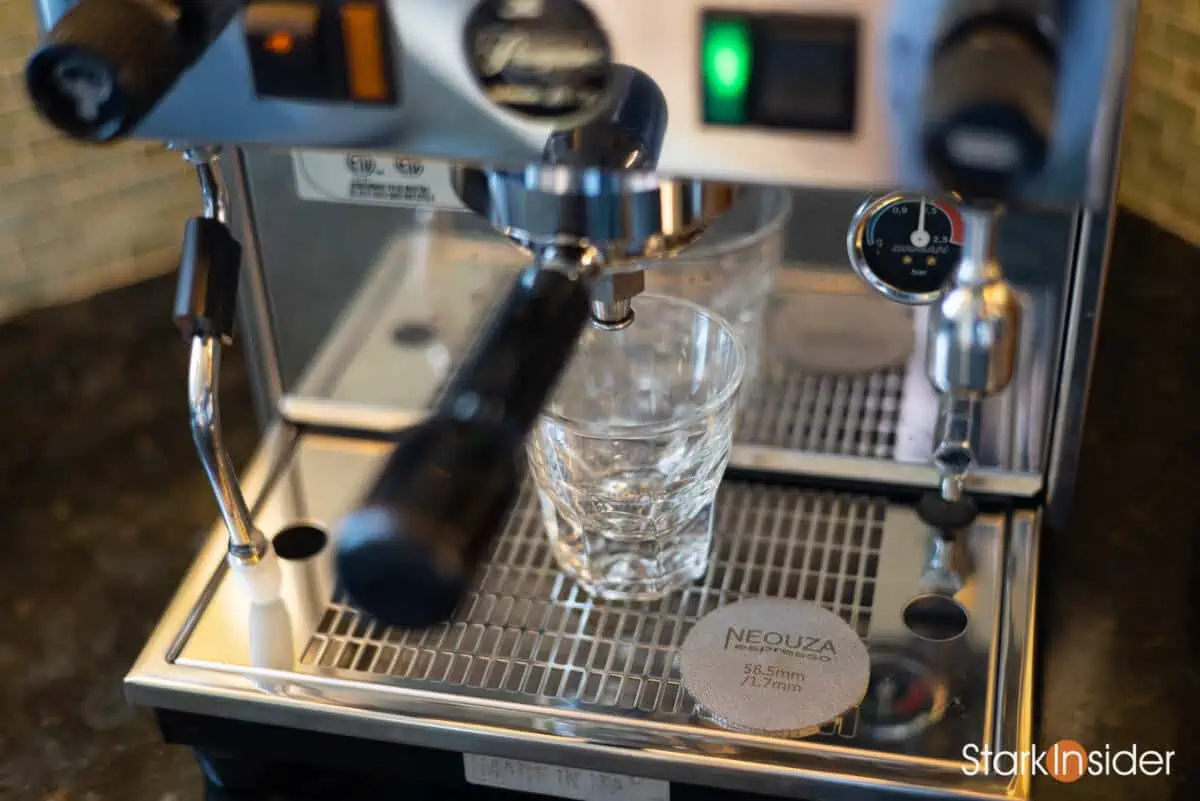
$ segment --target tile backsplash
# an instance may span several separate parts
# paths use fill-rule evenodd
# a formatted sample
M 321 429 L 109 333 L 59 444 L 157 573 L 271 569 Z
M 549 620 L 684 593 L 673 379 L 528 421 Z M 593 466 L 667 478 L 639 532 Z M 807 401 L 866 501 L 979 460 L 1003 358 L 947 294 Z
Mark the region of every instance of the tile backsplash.
M 23 62 L 37 41 L 33 0 L 0 0 L 0 319 L 27 308 L 63 301 L 174 269 L 185 219 L 201 207 L 192 171 L 177 154 L 138 142 L 102 147 L 77 145 L 57 135 L 30 111 L 23 88 Z
M 1129 100 L 1129 111 L 1124 149 L 1120 198 L 1127 207 L 1200 246 L 1200 113 L 1200 0 L 1143 0 L 1137 45 L 1137 58 Z
M 36 38 L 32 0 L 0 0 L 0 319 L 30 307 L 66 300 L 173 269 L 184 219 L 194 213 L 199 201 L 191 169 L 176 155 L 158 146 L 130 143 L 101 148 L 76 145 L 59 138 L 29 111 L 21 83 L 23 63 Z M 1143 0 L 1143 14 L 1125 150 L 1121 199 L 1127 206 L 1200 245 L 1200 6 L 1200 0 Z

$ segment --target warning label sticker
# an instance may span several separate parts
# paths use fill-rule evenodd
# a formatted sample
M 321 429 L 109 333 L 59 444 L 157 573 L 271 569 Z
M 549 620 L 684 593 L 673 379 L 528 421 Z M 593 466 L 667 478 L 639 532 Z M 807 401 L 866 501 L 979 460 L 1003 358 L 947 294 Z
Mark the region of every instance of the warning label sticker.
M 305 200 L 341 203 L 466 210 L 451 185 L 450 165 L 444 162 L 403 159 L 384 154 L 362 152 L 342 153 L 333 152 L 293 151 L 292 157 L 298 196 Z

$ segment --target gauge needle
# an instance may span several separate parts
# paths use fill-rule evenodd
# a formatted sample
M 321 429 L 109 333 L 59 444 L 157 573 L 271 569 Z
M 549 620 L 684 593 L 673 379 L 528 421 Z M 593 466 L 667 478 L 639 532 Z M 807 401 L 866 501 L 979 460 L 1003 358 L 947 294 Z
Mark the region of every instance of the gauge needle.
M 919 248 L 923 248 L 929 245 L 931 238 L 929 234 L 926 230 L 926 200 L 923 196 L 920 201 L 919 215 L 917 227 L 910 235 L 910 242 L 912 246 Z

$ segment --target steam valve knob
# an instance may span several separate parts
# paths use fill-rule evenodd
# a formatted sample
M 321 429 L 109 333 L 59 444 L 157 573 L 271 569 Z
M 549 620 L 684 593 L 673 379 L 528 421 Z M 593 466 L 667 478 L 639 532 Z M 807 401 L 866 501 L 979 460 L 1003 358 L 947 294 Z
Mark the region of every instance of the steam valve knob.
M 935 178 L 947 189 L 971 198 L 1006 200 L 1043 169 L 1051 147 L 1056 106 L 1057 59 L 1054 45 L 1040 32 L 1034 20 L 1017 17 L 997 17 L 967 21 L 948 33 L 933 57 L 926 94 L 922 139 L 926 160 Z
M 27 63 L 25 77 L 28 92 L 35 108 L 50 124 L 73 138 L 98 143 L 110 142 L 129 133 L 167 93 L 190 63 L 176 20 L 179 10 L 162 0 L 82 0 L 59 19 Z

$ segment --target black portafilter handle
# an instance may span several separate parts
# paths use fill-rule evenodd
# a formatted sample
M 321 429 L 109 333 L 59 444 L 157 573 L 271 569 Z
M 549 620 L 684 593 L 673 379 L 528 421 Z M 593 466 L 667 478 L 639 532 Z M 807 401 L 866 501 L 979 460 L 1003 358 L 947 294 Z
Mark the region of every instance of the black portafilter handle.
M 384 624 L 407 628 L 423 628 L 448 620 L 468 590 L 477 565 L 501 529 L 520 492 L 526 465 L 525 443 L 537 417 L 557 383 L 591 314 L 587 284 L 562 272 L 532 267 L 523 271 L 439 399 L 428 420 L 405 431 L 359 509 L 341 520 L 336 528 L 337 566 L 342 588 L 354 604 Z

